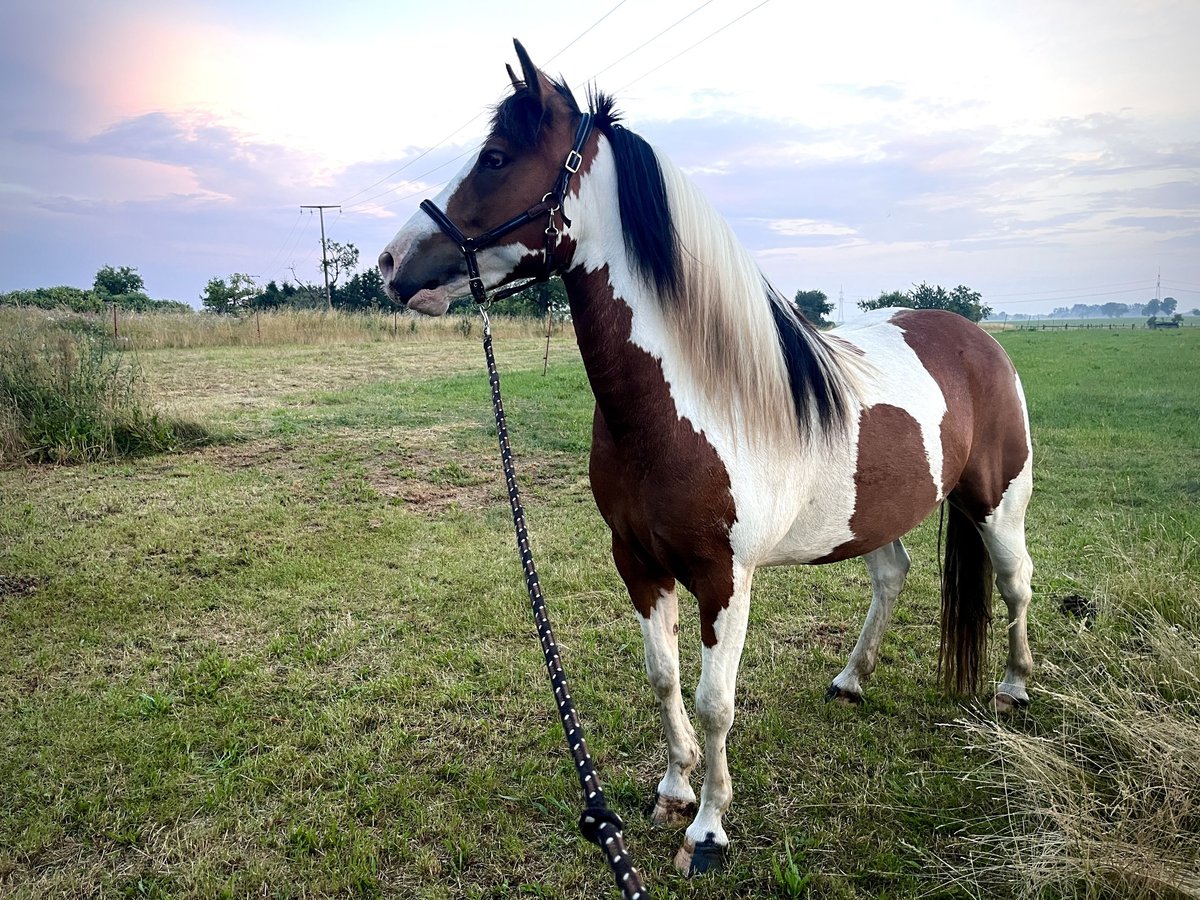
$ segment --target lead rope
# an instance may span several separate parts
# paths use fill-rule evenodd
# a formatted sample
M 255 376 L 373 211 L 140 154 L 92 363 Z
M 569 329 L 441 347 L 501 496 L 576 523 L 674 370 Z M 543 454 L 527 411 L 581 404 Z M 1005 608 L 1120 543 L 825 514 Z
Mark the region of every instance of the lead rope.
M 623 842 L 623 823 L 619 816 L 607 807 L 603 791 L 586 746 L 581 723 L 572 702 L 529 544 L 524 512 L 516 479 L 500 391 L 500 381 L 493 352 L 489 318 L 482 304 L 479 311 L 483 321 L 483 342 L 492 393 L 492 400 L 503 467 L 517 540 L 532 610 L 563 729 L 575 764 L 585 803 L 579 822 L 580 833 L 604 852 L 624 900 L 643 900 L 646 895 Z

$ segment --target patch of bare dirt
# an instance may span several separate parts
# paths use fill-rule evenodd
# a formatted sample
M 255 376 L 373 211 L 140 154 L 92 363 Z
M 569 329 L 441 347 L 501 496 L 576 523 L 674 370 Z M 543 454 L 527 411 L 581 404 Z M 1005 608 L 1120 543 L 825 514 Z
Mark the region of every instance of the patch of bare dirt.
M 295 456 L 294 442 L 278 438 L 265 438 L 258 440 L 213 447 L 199 451 L 200 456 L 209 460 L 215 465 L 225 468 L 236 469 L 247 469 L 254 468 L 294 470 L 301 467 Z
M 0 574 L 0 600 L 7 599 L 19 599 L 30 596 L 37 591 L 40 585 L 40 579 L 34 576 Z

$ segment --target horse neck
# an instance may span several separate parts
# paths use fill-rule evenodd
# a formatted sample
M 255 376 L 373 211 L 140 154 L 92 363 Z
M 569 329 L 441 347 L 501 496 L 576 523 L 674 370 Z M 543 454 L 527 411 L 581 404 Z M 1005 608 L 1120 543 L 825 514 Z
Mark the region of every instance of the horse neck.
M 665 382 L 660 361 L 633 341 L 633 310 L 626 298 L 615 295 L 612 280 L 612 268 L 606 264 L 597 270 L 579 266 L 565 273 L 563 278 L 571 308 L 576 339 L 597 404 L 615 438 L 652 426 L 653 412 L 663 405 Z
M 658 296 L 655 287 L 636 272 L 624 243 L 618 210 L 616 170 L 603 142 L 588 177 L 581 182 L 577 208 L 579 225 L 570 236 L 576 243 L 572 269 L 564 276 L 582 355 L 600 408 L 611 424 L 633 418 L 645 402 L 659 396 L 664 380 L 676 402 L 675 417 L 702 411 L 706 424 L 767 439 L 793 440 L 797 431 L 785 362 L 761 274 L 728 227 L 683 175 L 666 160 L 659 157 L 684 248 L 681 276 L 681 296 L 668 300 Z

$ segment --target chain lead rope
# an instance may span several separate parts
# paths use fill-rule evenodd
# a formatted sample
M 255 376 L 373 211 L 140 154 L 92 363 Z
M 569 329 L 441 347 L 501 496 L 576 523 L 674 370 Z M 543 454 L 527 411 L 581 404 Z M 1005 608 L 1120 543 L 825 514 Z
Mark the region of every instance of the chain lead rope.
M 619 816 L 608 808 L 600 782 L 588 753 L 581 724 L 570 695 L 529 544 L 527 529 L 514 468 L 500 390 L 500 381 L 493 352 L 490 322 L 484 307 L 480 306 L 479 311 L 483 320 L 483 342 L 490 382 L 501 456 L 517 540 L 533 614 L 562 725 L 585 799 L 585 807 L 580 816 L 579 828 L 583 836 L 603 850 L 624 900 L 644 900 L 647 896 L 623 842 L 623 824 Z

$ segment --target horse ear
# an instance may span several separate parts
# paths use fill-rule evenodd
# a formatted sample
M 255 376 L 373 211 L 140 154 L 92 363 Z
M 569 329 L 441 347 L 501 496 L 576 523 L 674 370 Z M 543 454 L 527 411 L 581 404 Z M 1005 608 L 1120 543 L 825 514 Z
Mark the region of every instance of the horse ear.
M 520 89 L 524 84 L 521 80 L 515 73 L 511 65 L 506 64 L 506 68 L 514 89 Z
M 542 90 L 540 73 L 519 40 L 514 38 L 514 45 L 522 68 L 525 85 L 534 97 L 540 101 L 542 100 Z

